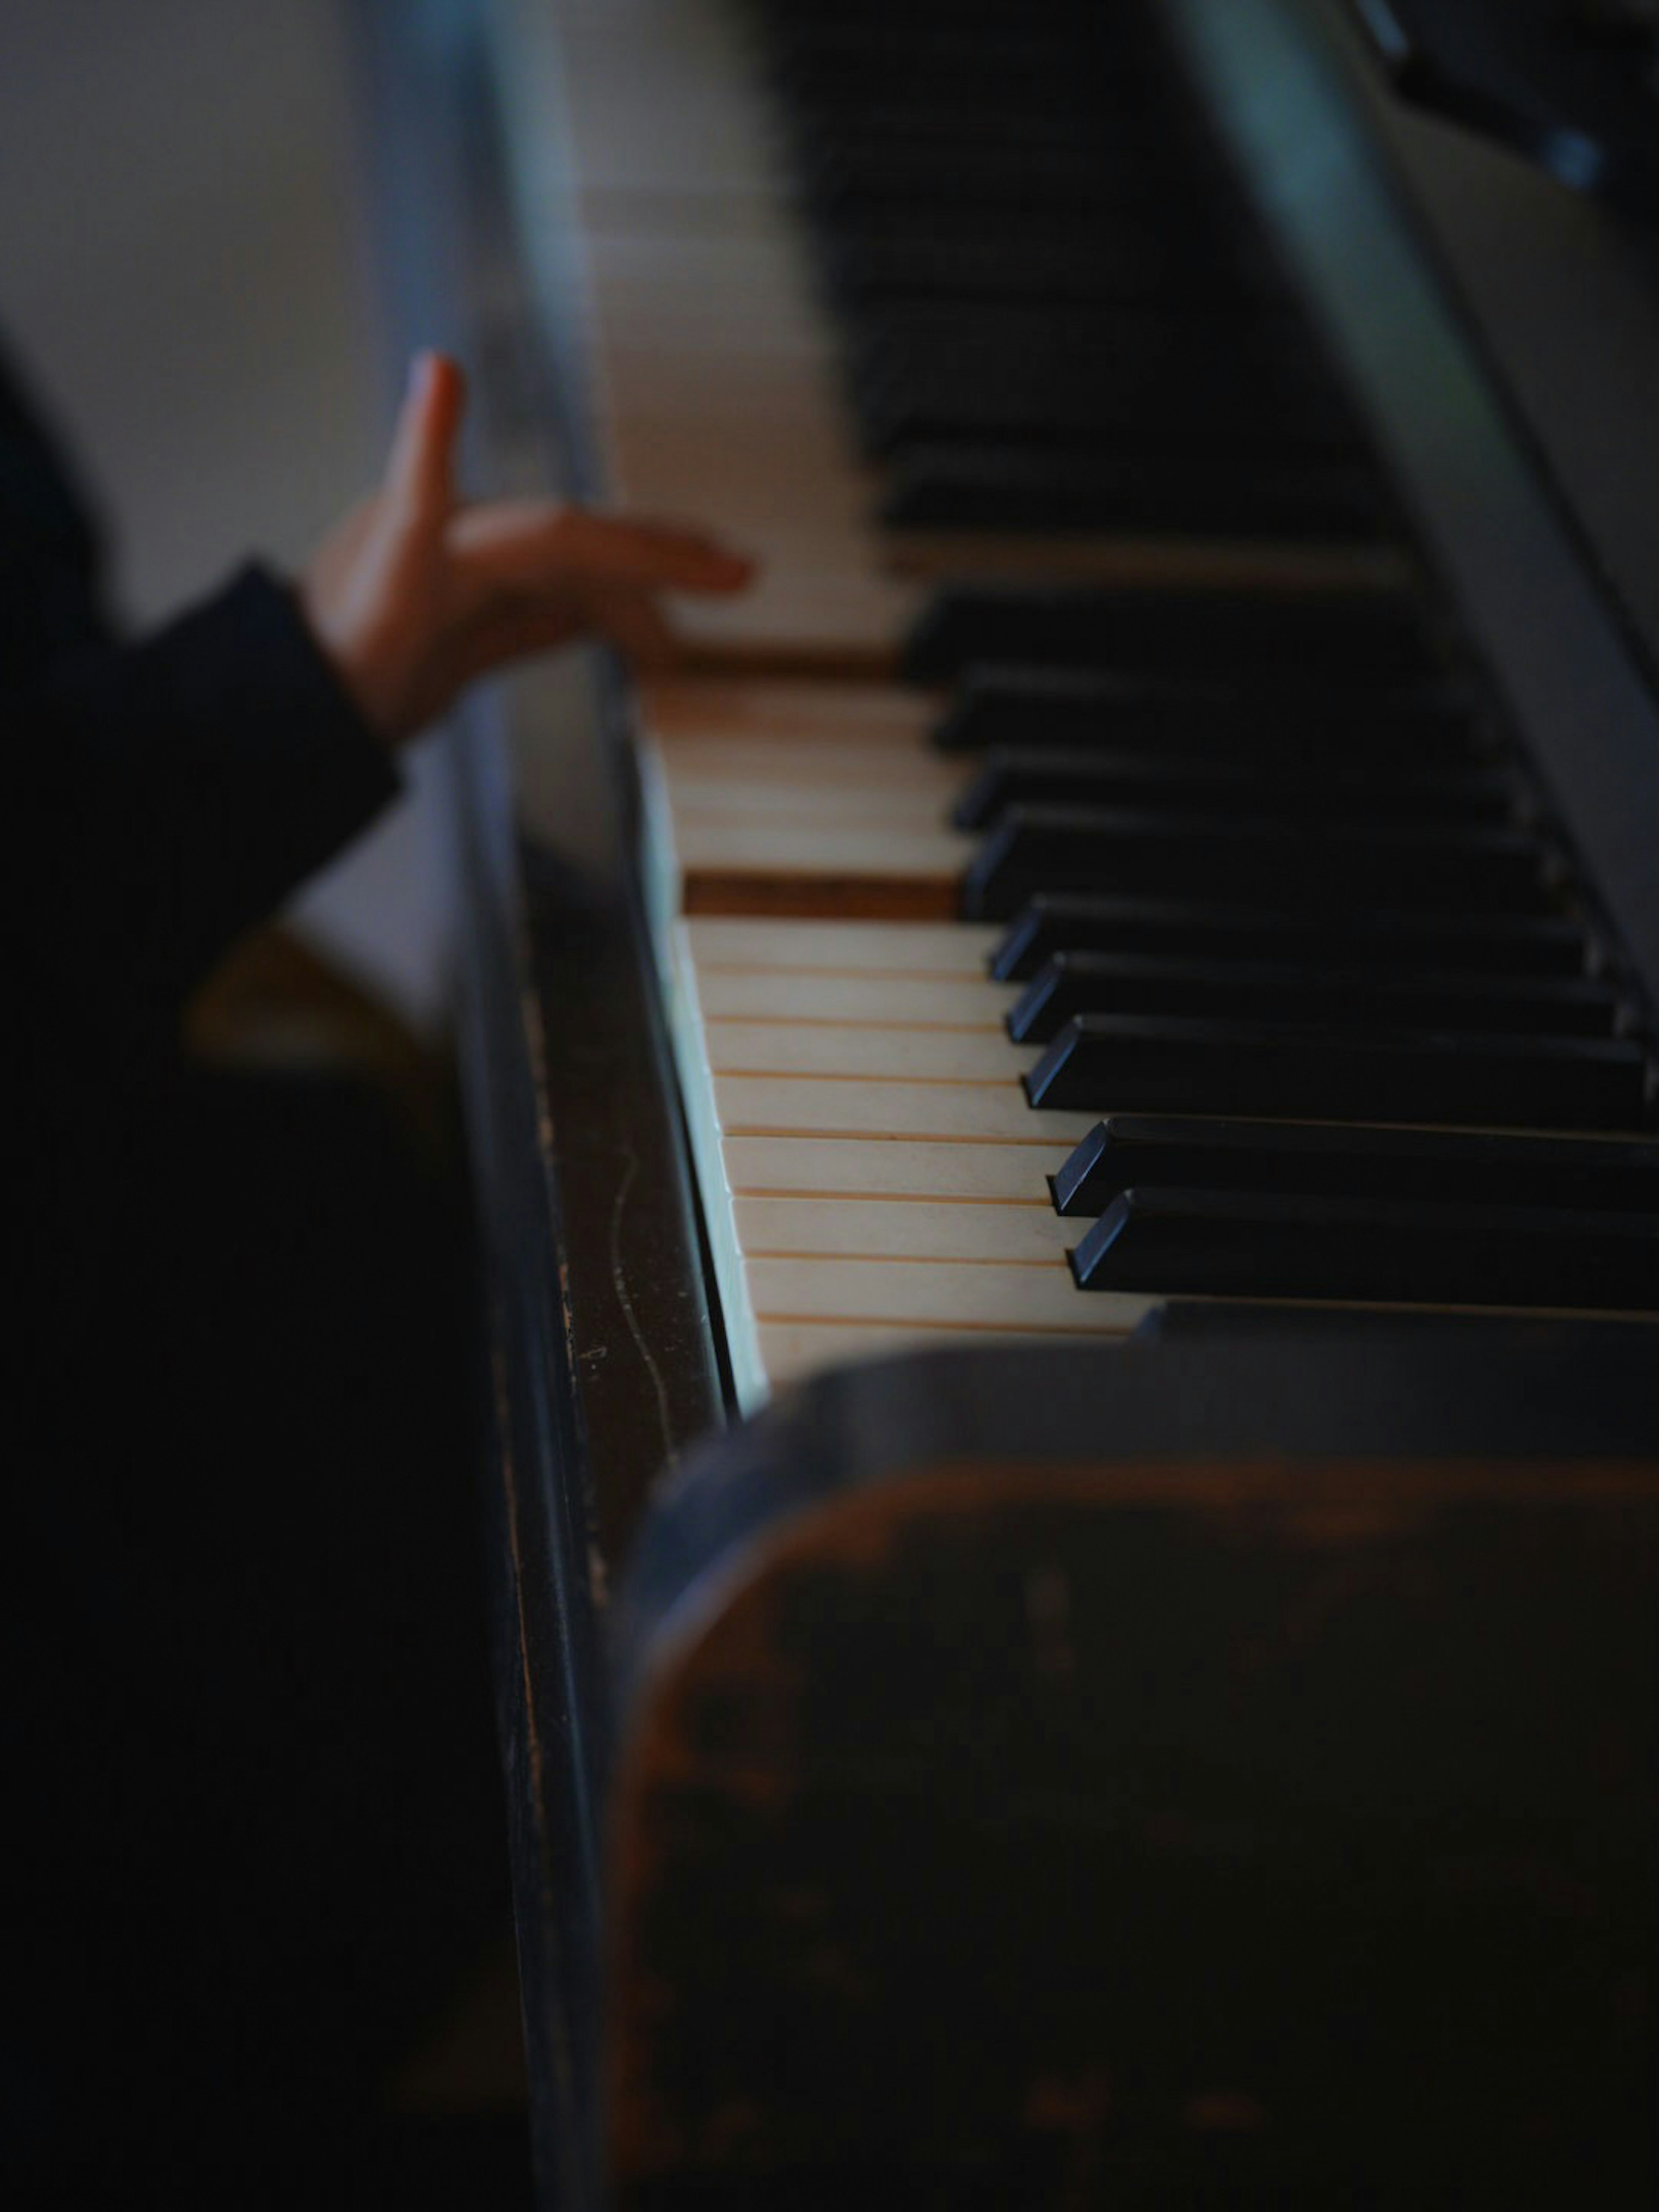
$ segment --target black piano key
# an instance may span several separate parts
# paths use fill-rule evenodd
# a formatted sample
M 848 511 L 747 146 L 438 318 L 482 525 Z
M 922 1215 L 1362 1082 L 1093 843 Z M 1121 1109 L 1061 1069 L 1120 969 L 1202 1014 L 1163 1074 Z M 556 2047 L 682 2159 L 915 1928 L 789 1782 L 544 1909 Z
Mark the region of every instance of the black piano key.
M 848 141 L 872 146 L 915 147 L 919 161 L 933 151 L 961 152 L 970 165 L 981 148 L 1022 144 L 1077 154 L 1128 162 L 1142 151 L 1152 178 L 1180 169 L 1194 149 L 1209 169 L 1216 167 L 1212 141 L 1149 82 L 1145 72 L 1093 68 L 1057 70 L 1051 56 L 1015 52 L 994 67 L 987 56 L 950 55 L 944 41 L 930 37 L 891 62 L 848 55 L 839 64 L 773 53 L 768 70 L 787 113 L 788 140 L 810 171 L 827 150 Z
M 1342 761 L 1262 761 L 1243 753 L 1220 760 L 1103 749 L 993 750 L 953 806 L 951 819 L 959 828 L 984 830 L 1011 806 L 1087 806 L 1220 814 L 1233 807 L 1285 820 L 1501 825 L 1516 811 L 1516 787 L 1508 772 L 1490 768 L 1389 770 L 1348 768 Z
M 926 300 L 1091 304 L 1204 298 L 1232 290 L 1266 301 L 1283 298 L 1285 281 L 1269 252 L 1241 237 L 1222 240 L 1202 232 L 1174 240 L 1151 225 L 1139 233 L 1116 225 L 1096 236 L 1071 239 L 1046 234 L 1034 217 L 1027 235 L 1010 239 L 1001 229 L 927 234 L 918 226 L 909 233 L 826 234 L 817 240 L 820 262 L 832 292 L 855 313 L 887 301 Z
M 874 154 L 915 152 L 919 160 L 969 167 L 983 155 L 1012 160 L 1022 153 L 1036 161 L 1065 152 L 1085 164 L 1096 160 L 1103 133 L 1083 101 L 1068 105 L 1055 101 L 1053 87 L 1034 88 L 1030 97 L 961 104 L 905 97 L 867 82 L 859 94 L 791 102 L 787 115 L 787 144 L 794 162 L 809 175 L 830 163 L 843 144 L 868 149 Z M 1179 167 L 1189 148 L 1204 143 L 1191 131 L 1171 135 L 1164 116 L 1119 114 L 1112 117 L 1111 141 L 1126 162 L 1141 153 L 1152 173 Z
M 1346 423 L 1355 416 L 1304 315 L 1288 306 L 1231 298 L 1104 308 L 1034 302 L 989 308 L 969 302 L 901 302 L 866 313 L 844 333 L 844 357 L 850 386 L 869 400 L 893 385 L 915 380 L 933 392 L 948 413 L 959 381 L 1045 385 L 1051 394 L 1132 387 L 1210 395 L 1225 410 L 1235 384 L 1318 397 L 1340 407 Z M 1225 350 L 1227 392 L 1215 394 L 1217 349 Z
M 1145 57 L 1144 33 L 1133 11 L 1114 9 L 1067 15 L 1062 21 L 975 20 L 956 9 L 925 27 L 890 9 L 875 19 L 855 12 L 773 11 L 767 22 L 768 49 L 777 70 L 795 73 L 807 87 L 818 81 L 868 96 L 876 87 L 888 99 L 912 92 L 921 104 L 948 103 L 981 90 L 994 97 L 1030 77 L 1052 95 L 1076 83 L 1081 73 L 1096 97 L 1111 82 L 1098 73 L 1127 56 Z
M 1066 213 L 1082 208 L 1097 220 L 1115 210 L 1144 210 L 1149 191 L 1170 195 L 1164 204 L 1179 206 L 1200 195 L 1191 174 L 1158 155 L 1157 137 L 1146 133 L 1106 137 L 1091 143 L 1080 137 L 1048 142 L 1022 138 L 920 137 L 854 128 L 834 143 L 820 142 L 805 149 L 799 171 L 817 219 L 860 227 L 897 207 L 940 201 L 998 214 L 1010 203 Z
M 1365 444 L 1352 405 L 1304 328 L 1267 315 L 1226 314 L 1222 331 L 1210 315 L 1122 311 L 1104 320 L 1084 308 L 988 314 L 969 305 L 923 316 L 916 309 L 864 316 L 845 353 L 846 392 L 868 449 L 877 455 L 915 444 L 1042 447 L 1139 437 L 1209 456 L 1216 465 L 1259 447 L 1357 453 Z M 1215 364 L 1218 344 L 1226 347 L 1229 373 L 1218 381 Z
M 1362 971 L 1369 969 L 1570 977 L 1599 971 L 1602 958 L 1600 946 L 1577 921 L 1559 914 L 1538 917 L 1420 915 L 1379 910 L 1317 916 L 1167 900 L 1038 896 L 1018 915 L 989 961 L 989 973 L 1000 981 L 1028 980 L 1056 954 L 1069 951 L 1267 960 L 1316 958 Z
M 1340 677 L 1360 691 L 1374 679 L 1432 676 L 1436 659 L 1417 599 L 1407 594 L 1367 592 L 1282 600 L 1255 595 L 961 584 L 943 589 L 920 618 L 903 650 L 903 672 L 911 681 L 945 684 L 976 662 L 1031 662 L 1071 668 L 1216 678 L 1292 670 L 1299 678 Z
M 1054 454 L 945 446 L 902 449 L 894 459 L 878 519 L 888 528 L 1116 532 L 1323 539 L 1375 536 L 1384 526 L 1386 505 L 1378 478 L 1365 463 L 1255 447 L 1223 458 L 1196 441 L 1151 448 L 1148 434 L 1134 441 L 1134 450 L 1104 456 L 1063 450 Z
M 968 667 L 933 741 L 945 751 L 1097 746 L 1201 758 L 1339 762 L 1347 766 L 1405 773 L 1485 758 L 1491 745 L 1470 693 L 1453 679 L 1432 677 L 1359 685 L 1337 674 L 1322 680 L 1273 671 L 1213 683 L 1173 672 L 1124 674 L 981 665 Z
M 1176 1295 L 1370 1300 L 1436 1304 L 1517 1305 L 1632 1311 L 1659 1309 L 1659 1216 L 1621 1216 L 1528 1206 L 1425 1206 L 1408 1203 L 1136 1187 L 1114 1199 L 1072 1255 L 1073 1274 L 1082 1287 Z
M 1639 1133 L 1647 1124 L 1647 1073 L 1644 1053 L 1631 1042 L 1370 1031 L 1234 1020 L 1083 1015 L 1068 1024 L 1023 1080 L 1032 1106 L 1073 1111 L 1139 1111 Z
M 1079 808 L 1013 807 L 1001 816 L 963 872 L 961 911 L 969 919 L 1008 919 L 1038 892 L 1083 891 L 1184 895 L 1227 902 L 1329 909 L 1399 903 L 1435 912 L 1537 911 L 1547 907 L 1547 854 L 1530 833 L 1515 830 L 1280 823 L 1274 821 Z
M 1070 1218 L 1097 1216 L 1121 1192 L 1139 1186 L 1337 1196 L 1381 1201 L 1544 1206 L 1659 1215 L 1659 1144 L 1650 1139 L 1542 1137 L 1486 1131 L 1408 1130 L 1360 1125 L 1324 1125 L 1124 1114 L 1108 1116 L 1079 1144 L 1051 1181 L 1056 1209 Z
M 1006 1018 L 1009 1035 L 1016 1042 L 1046 1043 L 1079 1013 L 1159 1014 L 1460 1032 L 1473 1030 L 1507 1036 L 1613 1036 L 1623 1011 L 1620 994 L 1608 983 L 1583 980 L 1517 981 L 1489 977 L 1401 975 L 1390 970 L 1364 974 L 1324 966 L 1312 957 L 1300 963 L 1258 963 L 1224 958 L 1204 961 L 1079 953 L 1059 954 L 1034 977 Z
M 921 38 L 907 26 L 875 27 L 819 21 L 799 28 L 770 24 L 767 59 L 774 83 L 796 110 L 831 115 L 855 125 L 873 97 L 900 115 L 934 109 L 968 114 L 1079 108 L 1091 94 L 1100 101 L 1109 82 L 1095 66 L 1080 67 L 1079 53 L 1052 36 L 989 36 L 939 27 Z
M 1041 202 L 1009 202 L 995 226 L 987 225 L 982 206 L 943 190 L 926 197 L 875 206 L 865 218 L 828 222 L 815 236 L 816 246 L 829 271 L 838 279 L 854 264 L 929 267 L 936 255 L 949 260 L 966 254 L 969 266 L 993 265 L 983 250 L 988 238 L 994 236 L 1000 252 L 1012 258 L 1035 247 L 1046 258 L 1042 266 L 1069 269 L 1074 264 L 1111 271 L 1127 256 L 1133 269 L 1147 258 L 1158 226 L 1147 219 L 1146 202 L 1132 203 L 1103 219 L 1099 210 L 1079 200 L 1056 206 Z M 1190 222 L 1174 258 L 1178 266 L 1195 264 L 1206 273 L 1215 265 L 1216 240 L 1226 240 L 1227 229 L 1199 215 Z M 912 289 L 902 280 L 890 288 L 902 298 L 930 296 L 933 288 L 924 280 Z M 1073 295 L 1063 283 L 1053 296 L 1059 301 Z M 969 283 L 961 295 L 977 297 L 978 285 Z M 945 297 L 958 296 L 955 287 L 946 284 Z M 1050 297 L 1038 286 L 1034 297 Z
M 1259 453 L 1358 459 L 1364 449 L 1350 410 L 1336 398 L 1305 383 L 1279 386 L 1262 377 L 1233 380 L 1221 394 L 1207 389 L 1208 374 L 1202 366 L 1152 362 L 1125 366 L 1109 377 L 1088 378 L 1073 364 L 1030 363 L 1018 370 L 967 361 L 933 376 L 899 373 L 849 380 L 848 397 L 863 449 L 872 459 L 902 463 L 923 448 L 942 449 L 946 459 L 971 448 L 1043 460 L 1060 453 L 1069 465 L 1085 468 L 1096 456 L 1120 456 L 1151 441 L 1184 458 L 1188 471 L 1224 475 Z M 1376 507 L 1375 483 L 1365 486 Z

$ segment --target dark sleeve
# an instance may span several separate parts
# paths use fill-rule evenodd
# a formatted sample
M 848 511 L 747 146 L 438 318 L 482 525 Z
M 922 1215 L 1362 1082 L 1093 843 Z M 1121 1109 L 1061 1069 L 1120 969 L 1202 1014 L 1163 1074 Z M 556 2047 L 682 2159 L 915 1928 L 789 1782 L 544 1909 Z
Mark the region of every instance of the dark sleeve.
M 0 686 L 8 689 L 40 678 L 60 655 L 112 641 L 113 631 L 104 602 L 101 554 L 95 515 L 73 463 L 52 430 L 47 418 L 3 350 L 0 349 Z
M 262 568 L 250 568 L 217 596 L 136 646 L 99 648 L 57 665 L 46 679 L 0 702 L 0 772 L 8 785 L 13 887 L 24 892 L 14 952 L 60 1046 L 76 1037 L 96 1047 L 156 1035 L 223 949 L 359 831 L 397 789 L 396 772 L 312 638 L 292 594 Z

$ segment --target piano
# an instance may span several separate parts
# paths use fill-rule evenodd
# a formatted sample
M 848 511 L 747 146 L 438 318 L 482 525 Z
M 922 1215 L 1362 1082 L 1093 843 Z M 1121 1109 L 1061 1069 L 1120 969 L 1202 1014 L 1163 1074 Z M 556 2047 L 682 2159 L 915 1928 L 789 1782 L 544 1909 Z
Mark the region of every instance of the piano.
M 489 479 L 714 520 L 766 563 L 745 600 L 684 611 L 684 665 L 639 683 L 600 655 L 473 703 L 448 753 L 466 914 L 458 1019 L 479 1207 L 491 1470 L 486 1506 L 539 2188 L 545 2203 L 1380 2204 L 1652 2201 L 1659 1446 L 1659 1161 L 1652 1029 L 1659 958 L 1659 211 L 1648 197 L 1653 26 L 1639 6 L 1428 9 L 1313 0 L 862 0 L 825 12 L 764 0 L 362 0 L 356 14 L 393 321 L 474 362 Z M 1398 104 L 1396 81 L 1551 159 L 1571 183 Z

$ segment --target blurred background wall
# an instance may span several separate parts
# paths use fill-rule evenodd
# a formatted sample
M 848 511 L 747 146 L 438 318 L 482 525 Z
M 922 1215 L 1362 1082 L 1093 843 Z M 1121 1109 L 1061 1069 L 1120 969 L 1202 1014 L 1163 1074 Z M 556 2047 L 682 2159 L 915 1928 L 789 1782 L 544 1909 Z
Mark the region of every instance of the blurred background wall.
M 0 0 L 0 328 L 70 440 L 108 524 L 118 606 L 134 623 L 152 622 L 215 585 L 252 551 L 289 568 L 377 472 L 394 398 L 393 372 L 377 330 L 355 158 L 345 42 L 333 0 Z M 312 945 L 423 1029 L 442 1020 L 449 907 L 431 762 L 409 760 L 409 796 L 353 853 L 301 895 L 290 919 Z

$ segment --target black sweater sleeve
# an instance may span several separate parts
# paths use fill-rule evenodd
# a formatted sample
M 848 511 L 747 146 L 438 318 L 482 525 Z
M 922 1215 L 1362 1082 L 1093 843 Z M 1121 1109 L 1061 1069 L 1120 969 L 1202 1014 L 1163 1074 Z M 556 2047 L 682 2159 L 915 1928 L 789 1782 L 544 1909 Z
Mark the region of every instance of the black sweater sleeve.
M 398 787 L 394 769 L 312 638 L 290 592 L 258 567 L 246 569 L 225 591 L 138 644 L 94 648 L 57 662 L 42 680 L 0 701 L 0 771 L 8 784 L 23 981 L 52 1032 L 36 1040 L 48 1049 L 80 1042 L 104 1049 L 170 1030 L 183 1000 L 224 948 L 362 828 Z

